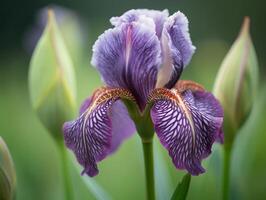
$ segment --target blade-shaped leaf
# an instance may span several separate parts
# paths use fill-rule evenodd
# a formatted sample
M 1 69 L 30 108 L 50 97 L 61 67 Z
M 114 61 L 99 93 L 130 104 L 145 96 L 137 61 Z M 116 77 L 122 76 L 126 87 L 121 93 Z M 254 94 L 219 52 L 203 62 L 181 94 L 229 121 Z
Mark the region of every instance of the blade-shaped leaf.
M 80 176 L 83 182 L 89 191 L 95 198 L 95 199 L 100 200 L 112 200 L 111 196 L 98 184 L 96 180 L 87 176 Z M 79 171 L 79 174 L 82 170 L 80 166 L 75 162 L 73 162 L 74 165 L 78 173 Z
M 171 199 L 172 200 L 184 200 L 186 199 L 189 187 L 191 178 L 191 175 L 190 174 L 186 174 L 182 179 L 182 180 L 177 186 Z

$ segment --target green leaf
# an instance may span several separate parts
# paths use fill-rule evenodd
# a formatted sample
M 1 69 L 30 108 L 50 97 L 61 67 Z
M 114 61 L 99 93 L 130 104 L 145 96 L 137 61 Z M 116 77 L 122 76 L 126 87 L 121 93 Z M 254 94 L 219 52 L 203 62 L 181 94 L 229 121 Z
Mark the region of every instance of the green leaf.
M 177 186 L 171 199 L 172 200 L 184 200 L 186 199 L 189 188 L 191 177 L 191 175 L 190 174 L 186 174 L 183 178 L 182 180 Z
M 29 75 L 29 86 L 32 105 L 42 123 L 52 134 L 58 138 L 62 138 L 62 124 L 72 118 L 73 118 L 75 112 L 76 86 L 74 69 L 72 65 L 72 62 L 63 39 L 56 23 L 53 12 L 49 9 L 48 14 L 48 21 L 45 29 L 38 43 L 31 59 Z
M 95 199 L 100 200 L 112 200 L 111 196 L 97 183 L 97 181 L 92 178 L 89 177 L 85 175 L 84 176 L 80 176 L 83 182 L 89 191 L 95 198 Z M 76 169 L 79 174 L 81 170 L 82 170 L 80 166 L 75 162 L 74 164 Z

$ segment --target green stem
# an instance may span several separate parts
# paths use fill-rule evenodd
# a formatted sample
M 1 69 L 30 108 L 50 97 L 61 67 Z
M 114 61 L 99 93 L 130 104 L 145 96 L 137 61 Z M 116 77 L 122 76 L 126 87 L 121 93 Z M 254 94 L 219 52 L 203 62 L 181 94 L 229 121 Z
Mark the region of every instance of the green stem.
M 154 168 L 153 151 L 153 142 L 151 141 L 148 142 L 142 141 L 143 147 L 144 158 L 145 166 L 146 187 L 147 193 L 147 200 L 155 200 L 155 196 L 154 175 Z
M 222 192 L 223 196 L 223 200 L 228 200 L 229 198 L 229 192 L 230 176 L 231 159 L 232 145 L 227 145 L 225 146 L 224 147 L 224 155 L 223 172 L 223 190 Z
M 72 187 L 70 173 L 69 169 L 69 165 L 67 153 L 65 146 L 64 147 L 64 142 L 60 142 L 59 145 L 60 154 L 61 158 L 62 174 L 63 179 L 65 200 L 73 200 L 74 198 Z

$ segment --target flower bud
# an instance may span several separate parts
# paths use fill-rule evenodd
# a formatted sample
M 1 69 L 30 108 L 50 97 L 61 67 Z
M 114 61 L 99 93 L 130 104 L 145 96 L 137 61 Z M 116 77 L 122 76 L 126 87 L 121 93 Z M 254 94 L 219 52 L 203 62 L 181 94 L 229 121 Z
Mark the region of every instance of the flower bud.
M 249 31 L 249 19 L 250 18 L 246 17 L 242 26 L 242 30 L 223 61 L 219 71 L 217 75 L 214 87 L 214 92 L 215 96 L 219 99 L 224 109 L 224 123 L 225 141 L 231 141 L 235 134 L 241 127 L 245 122 L 250 113 L 256 97 L 258 77 L 258 66 L 256 54 L 252 42 Z
M 87 32 L 87 28 L 85 23 L 80 19 L 79 15 L 72 10 L 62 6 L 54 5 L 46 6 L 42 8 L 37 12 L 36 21 L 29 29 L 26 33 L 24 39 L 24 44 L 25 50 L 31 54 L 43 31 L 47 22 L 47 10 L 52 9 L 55 15 L 55 19 L 62 34 L 65 44 L 68 49 L 74 63 L 74 66 L 78 66 L 78 64 L 82 61 L 82 57 L 85 51 L 84 52 L 86 41 L 85 43 Z
M 6 145 L 3 139 L 0 136 L 0 199 L 3 200 L 9 200 L 13 199 L 15 195 L 16 179 L 15 171 L 12 159 L 7 146 Z
M 53 12 L 49 9 L 48 14 L 48 21 L 45 29 L 35 49 L 30 63 L 29 80 L 29 85 L 31 101 L 34 109 L 43 125 L 57 138 L 62 138 L 61 131 L 63 122 L 73 118 L 75 109 L 75 103 L 76 89 L 74 69 L 73 70 L 72 62 L 65 45 L 62 37 L 56 23 Z

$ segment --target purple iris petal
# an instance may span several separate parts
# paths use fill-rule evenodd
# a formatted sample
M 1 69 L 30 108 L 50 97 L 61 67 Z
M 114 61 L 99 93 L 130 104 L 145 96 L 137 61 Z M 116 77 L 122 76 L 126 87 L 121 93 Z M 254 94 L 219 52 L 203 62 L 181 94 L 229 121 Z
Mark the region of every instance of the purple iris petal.
M 112 153 L 117 150 L 121 143 L 126 139 L 133 135 L 136 131 L 135 125 L 131 118 L 129 116 L 127 109 L 123 103 L 119 100 L 113 104 L 111 109 L 110 116 L 112 123 L 112 137 L 111 146 L 109 150 L 109 154 Z M 91 104 L 92 102 L 92 97 L 88 97 L 82 104 L 80 108 L 80 115 L 86 111 Z
M 89 97 L 83 101 L 80 107 L 79 114 L 80 115 L 82 115 L 88 108 L 92 103 L 93 99 L 93 96 L 91 96 Z
M 143 110 L 145 106 L 147 98 L 150 92 L 155 86 L 158 69 L 161 63 L 160 55 L 161 55 L 160 43 L 155 33 L 155 27 L 154 23 L 151 19 L 143 17 L 141 22 L 137 22 L 125 23 L 112 29 L 107 30 L 104 34 L 101 35 L 94 45 L 93 50 L 92 64 L 99 70 L 103 79 L 108 86 L 124 88 L 130 90 L 141 110 Z
M 122 141 L 124 139 L 130 136 L 134 131 L 134 124 L 126 114 L 127 114 L 125 109 L 120 102 L 115 102 L 121 98 L 126 98 L 131 99 L 133 98 L 130 93 L 122 89 L 111 89 L 107 90 L 103 89 L 83 104 L 81 111 L 85 111 L 74 121 L 68 122 L 65 123 L 63 128 L 65 141 L 67 147 L 74 151 L 78 161 L 84 168 L 82 174 L 86 173 L 90 176 L 94 176 L 98 174 L 97 162 L 102 160 L 110 153 L 114 151 Z M 120 124 L 117 122 L 120 121 Z
M 179 169 L 186 169 L 191 175 L 197 175 L 205 171 L 201 164 L 202 159 L 206 158 L 211 152 L 212 145 L 217 138 L 221 137 L 221 130 L 223 118 L 223 111 L 219 103 L 212 94 L 202 90 L 194 91 L 189 89 L 179 93 L 177 89 L 168 90 L 166 89 L 162 89 L 157 95 L 161 95 L 155 102 L 150 113 L 154 124 L 155 130 L 161 142 L 168 151 L 175 165 Z
M 112 120 L 112 130 L 113 136 L 112 138 L 110 152 L 108 153 L 112 153 L 117 150 L 117 149 L 123 141 L 131 136 L 136 132 L 136 128 L 134 123 L 130 117 L 129 116 L 127 109 L 124 104 L 120 101 L 118 101 L 113 105 L 112 110 L 111 116 Z
M 192 43 L 189 32 L 188 24 L 188 20 L 186 16 L 182 13 L 180 12 L 176 12 L 176 13 L 169 17 L 165 23 L 165 27 L 169 35 L 171 40 L 171 44 L 170 48 L 174 55 L 180 55 L 182 61 L 185 67 L 188 63 L 189 63 L 191 58 L 194 53 L 196 48 L 192 44 Z
M 162 30 L 165 22 L 168 16 L 169 15 L 168 10 L 159 11 L 157 10 L 139 9 L 133 9 L 126 12 L 122 15 L 119 17 L 112 17 L 110 21 L 112 25 L 117 26 L 121 25 L 123 23 L 130 23 L 135 21 L 139 21 L 141 17 L 145 16 L 146 17 L 150 18 L 154 21 L 156 28 L 156 33 L 159 38 L 161 37 Z
M 195 48 L 192 44 L 191 39 L 189 33 L 188 25 L 188 21 L 185 15 L 181 12 L 177 12 L 169 17 L 165 22 L 161 40 L 162 44 L 163 60 L 163 65 L 158 75 L 157 87 L 165 87 L 171 89 L 175 84 L 179 78 L 181 74 L 184 67 L 189 63 L 192 56 L 194 54 Z

